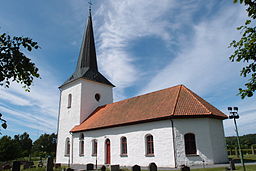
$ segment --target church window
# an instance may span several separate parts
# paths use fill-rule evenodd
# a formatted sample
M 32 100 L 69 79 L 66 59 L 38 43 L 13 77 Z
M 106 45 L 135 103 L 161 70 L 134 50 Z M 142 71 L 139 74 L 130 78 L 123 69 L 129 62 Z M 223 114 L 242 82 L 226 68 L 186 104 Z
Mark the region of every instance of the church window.
M 65 149 L 65 156 L 69 156 L 70 154 L 70 139 L 68 138 L 66 138 Z
M 95 96 L 96 101 L 99 101 L 100 99 L 100 94 L 96 93 Z
M 80 149 L 79 152 L 80 156 L 83 156 L 84 154 L 84 134 L 82 133 L 81 132 L 80 136 L 79 140 L 80 138 L 79 145 L 80 146 L 79 149 Z
M 92 156 L 96 156 L 97 154 L 97 140 L 95 139 L 93 140 L 92 141 Z
M 147 135 L 146 138 L 146 154 L 147 156 L 151 156 L 154 155 L 154 151 L 153 136 L 151 135 Z
M 71 108 L 72 98 L 72 94 L 69 94 L 68 97 L 68 104 L 67 108 Z
M 184 135 L 185 145 L 185 151 L 186 155 L 196 154 L 197 151 L 196 146 L 195 135 L 192 133 L 188 133 Z
M 127 154 L 127 138 L 125 137 L 121 137 L 121 156 L 126 156 Z

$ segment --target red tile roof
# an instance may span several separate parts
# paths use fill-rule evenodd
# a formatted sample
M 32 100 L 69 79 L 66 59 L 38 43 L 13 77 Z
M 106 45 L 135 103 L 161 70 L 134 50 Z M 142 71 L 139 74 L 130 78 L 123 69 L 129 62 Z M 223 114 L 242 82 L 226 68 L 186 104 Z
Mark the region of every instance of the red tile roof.
M 76 132 L 104 128 L 138 123 L 143 122 L 147 122 L 157 120 L 176 118 L 206 117 L 211 117 L 219 119 L 225 119 L 228 117 L 226 115 L 184 86 L 183 85 L 180 85 L 154 92 L 139 96 L 117 102 L 99 107 L 91 114 L 91 116 L 84 121 L 79 125 L 75 126 L 70 132 Z

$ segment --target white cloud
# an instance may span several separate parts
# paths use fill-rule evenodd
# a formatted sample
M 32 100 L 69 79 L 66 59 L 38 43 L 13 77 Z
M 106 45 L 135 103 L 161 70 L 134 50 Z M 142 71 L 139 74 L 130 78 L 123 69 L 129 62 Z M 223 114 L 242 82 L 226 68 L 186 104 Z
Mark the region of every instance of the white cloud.
M 194 35 L 190 42 L 184 42 L 181 48 L 181 52 L 162 70 L 161 70 L 140 93 L 143 93 L 168 87 L 178 84 L 184 84 L 201 94 L 205 94 L 215 89 L 220 86 L 229 86 L 227 79 L 237 79 L 234 77 L 238 76 L 240 68 L 239 69 L 240 64 L 232 63 L 227 59 L 230 54 L 230 49 L 227 48 L 230 41 L 239 36 L 235 28 L 235 27 L 241 24 L 244 19 L 242 10 L 238 8 L 234 8 L 232 9 L 226 9 L 212 20 L 205 20 L 196 25 L 193 25 Z
M 57 85 L 59 85 L 58 81 L 54 78 L 53 71 L 47 70 L 43 68 L 40 64 L 37 64 L 38 68 L 39 68 L 42 79 L 35 79 L 33 85 L 30 92 L 25 92 L 21 85 L 12 82 L 10 88 L 1 88 L 0 91 L 1 96 L 0 99 L 0 110 L 4 117 L 10 125 L 16 125 L 16 130 L 18 126 L 19 127 L 23 127 L 30 128 L 30 130 L 26 130 L 30 133 L 39 131 L 43 133 L 45 132 L 49 133 L 56 132 L 57 123 L 58 105 L 59 98 Z M 20 130 L 20 134 L 23 130 Z
M 128 42 L 147 36 L 157 36 L 164 40 L 170 40 L 170 35 L 168 32 L 169 24 L 167 20 L 161 19 L 166 13 L 174 4 L 167 0 L 162 0 L 156 3 L 154 0 L 143 1 L 145 0 L 124 0 L 122 1 L 108 1 L 102 4 L 98 10 L 95 17 L 100 20 L 104 20 L 100 23 L 95 23 L 98 24 L 96 33 L 99 47 L 98 48 L 98 56 L 100 63 L 100 67 L 117 87 L 115 90 L 117 94 L 115 98 L 116 99 L 124 98 L 123 93 L 124 89 L 134 84 L 137 79 L 141 77 L 141 71 L 133 65 L 135 57 L 130 54 L 126 48 L 130 46 Z

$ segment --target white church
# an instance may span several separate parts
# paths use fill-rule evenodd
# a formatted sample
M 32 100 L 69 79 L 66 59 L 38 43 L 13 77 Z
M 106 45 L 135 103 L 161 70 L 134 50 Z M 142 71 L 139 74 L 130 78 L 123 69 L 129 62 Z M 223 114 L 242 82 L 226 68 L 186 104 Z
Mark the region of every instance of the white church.
M 60 86 L 60 106 L 58 120 L 58 137 L 57 146 L 56 163 L 67 164 L 79 164 L 84 165 L 90 163 L 101 165 L 117 165 L 130 167 L 134 165 L 147 166 L 151 163 L 155 163 L 159 167 L 178 167 L 181 165 L 195 165 L 224 163 L 228 161 L 223 126 L 223 121 L 227 116 L 183 85 L 179 85 L 158 91 L 142 95 L 113 103 L 113 89 L 115 86 L 109 81 L 98 71 L 92 21 L 91 13 L 89 13 L 88 22 L 86 30 L 83 39 L 79 57 L 75 71 L 72 75 L 64 84 Z

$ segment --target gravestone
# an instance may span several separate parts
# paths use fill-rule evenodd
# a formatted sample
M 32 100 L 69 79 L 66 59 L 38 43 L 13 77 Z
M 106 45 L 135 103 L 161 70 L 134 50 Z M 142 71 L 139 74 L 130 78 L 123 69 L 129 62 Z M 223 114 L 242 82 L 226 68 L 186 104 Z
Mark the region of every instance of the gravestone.
M 190 171 L 190 167 L 189 167 L 185 165 L 181 165 L 181 171 Z
M 111 171 L 120 171 L 120 166 L 118 165 L 111 165 Z
M 47 162 L 46 171 L 53 171 L 54 164 L 53 163 L 53 158 L 52 157 L 48 157 L 47 160 Z
M 15 161 L 13 162 L 12 171 L 20 171 L 20 162 L 19 161 Z
M 106 171 L 106 166 L 103 165 L 101 168 L 101 171 Z
M 54 166 L 56 169 L 61 168 L 61 164 L 60 163 L 56 163 Z
M 141 167 L 139 165 L 135 165 L 132 167 L 132 171 L 141 171 Z
M 230 168 L 228 169 L 232 170 L 236 170 L 235 165 L 235 164 L 234 160 L 231 159 L 229 163 L 230 163 Z
M 150 163 L 149 166 L 149 171 L 157 171 L 157 165 L 154 163 Z
M 94 164 L 90 163 L 86 165 L 86 170 L 93 170 L 94 168 Z

